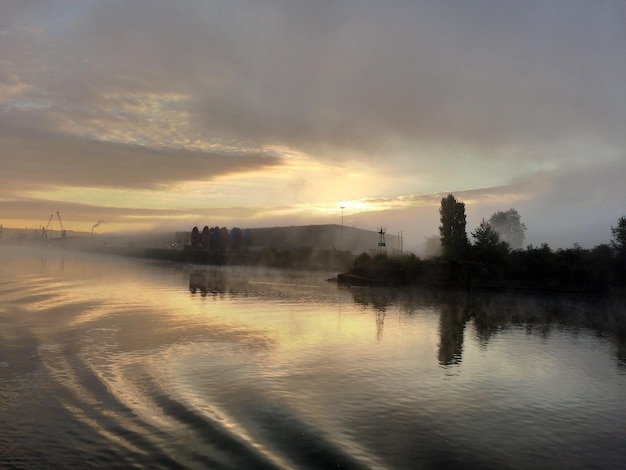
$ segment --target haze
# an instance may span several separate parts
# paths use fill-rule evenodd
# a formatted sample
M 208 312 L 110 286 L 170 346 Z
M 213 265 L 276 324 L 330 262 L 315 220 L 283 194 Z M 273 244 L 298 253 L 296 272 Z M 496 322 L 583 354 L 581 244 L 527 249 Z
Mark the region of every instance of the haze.
M 420 250 L 425 237 L 437 234 L 439 200 L 450 192 L 466 204 L 469 232 L 494 212 L 516 207 L 528 229 L 526 243 L 549 243 L 553 248 L 609 242 L 610 228 L 624 212 L 626 169 L 626 3 L 619 1 L 349 1 L 132 1 L 3 1 L 0 7 L 0 222 L 6 227 L 40 227 L 59 210 L 66 229 L 88 231 L 99 221 L 101 231 L 164 229 L 189 230 L 195 225 L 238 227 L 337 223 L 373 230 L 382 225 L 391 233 L 403 231 L 406 248 Z

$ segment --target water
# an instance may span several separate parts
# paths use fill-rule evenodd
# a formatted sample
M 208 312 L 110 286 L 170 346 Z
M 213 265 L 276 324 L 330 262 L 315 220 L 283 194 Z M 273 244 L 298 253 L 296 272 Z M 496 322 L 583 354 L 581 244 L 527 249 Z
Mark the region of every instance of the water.
M 149 262 L 76 253 L 0 246 L 0 468 L 98 467 L 131 468 L 626 468 L 626 369 L 623 346 L 606 327 L 588 321 L 589 302 L 574 298 L 554 300 L 525 297 L 468 296 L 446 293 L 343 289 L 324 281 L 331 273 L 307 273 L 161 265 Z M 596 302 L 602 314 L 624 307 Z

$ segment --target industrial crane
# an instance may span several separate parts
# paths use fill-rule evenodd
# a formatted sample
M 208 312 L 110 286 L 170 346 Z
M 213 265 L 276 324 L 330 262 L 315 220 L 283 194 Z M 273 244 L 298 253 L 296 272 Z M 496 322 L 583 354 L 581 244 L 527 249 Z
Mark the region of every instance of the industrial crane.
M 63 226 L 61 218 L 59 211 L 56 212 L 60 227 L 61 231 L 61 237 L 66 237 L 66 231 Z
M 47 239 L 48 231 L 48 229 L 52 220 L 53 220 L 54 215 L 52 214 L 51 214 L 45 227 L 46 228 L 42 228 L 42 239 Z

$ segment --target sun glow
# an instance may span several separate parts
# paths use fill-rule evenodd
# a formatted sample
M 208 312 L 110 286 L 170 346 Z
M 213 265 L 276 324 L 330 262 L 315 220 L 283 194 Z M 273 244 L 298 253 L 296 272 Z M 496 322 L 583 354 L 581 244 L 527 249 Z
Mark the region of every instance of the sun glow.
M 369 203 L 363 199 L 364 200 L 340 201 L 337 204 L 339 209 L 345 211 L 346 214 L 357 212 L 367 211 L 372 210 L 376 210 L 375 205 Z

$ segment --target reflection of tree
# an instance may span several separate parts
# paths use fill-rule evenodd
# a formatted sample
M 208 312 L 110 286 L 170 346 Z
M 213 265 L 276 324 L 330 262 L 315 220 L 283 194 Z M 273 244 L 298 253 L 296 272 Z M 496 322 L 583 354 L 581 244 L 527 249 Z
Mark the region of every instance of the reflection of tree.
M 506 328 L 506 324 L 497 316 L 485 314 L 484 310 L 479 310 L 475 313 L 474 320 L 475 331 L 478 342 L 482 347 L 486 347 L 487 344 L 496 333 Z
M 382 338 L 384 326 L 385 312 L 384 310 L 380 311 L 377 311 L 376 314 L 377 339 L 379 342 Z
M 457 364 L 461 362 L 461 356 L 463 345 L 463 336 L 467 313 L 465 306 L 465 295 L 461 299 L 455 294 L 441 291 L 382 288 L 354 288 L 350 290 L 355 303 L 373 309 L 376 314 L 376 328 L 378 341 L 382 340 L 385 316 L 388 307 L 392 305 L 397 306 L 400 312 L 411 315 L 417 311 L 419 306 L 425 306 L 432 307 L 433 304 L 441 306 L 440 329 L 441 338 L 438 357 L 441 364 Z
M 626 343 L 625 338 L 621 338 L 623 339 L 620 341 L 618 339 L 616 346 L 616 354 L 618 365 L 621 369 L 626 369 Z
M 227 276 L 225 272 L 217 269 L 211 269 L 207 270 L 196 270 L 191 272 L 189 279 L 189 291 L 193 294 L 200 292 L 203 297 L 209 294 L 220 294 L 227 293 L 235 294 L 247 291 L 247 281 L 236 276 Z
M 545 295 L 494 293 L 472 293 L 469 297 L 465 292 L 433 289 L 352 288 L 351 292 L 356 303 L 372 309 L 376 314 L 377 339 L 382 339 L 385 315 L 389 306 L 397 306 L 400 313 L 410 315 L 424 307 L 430 309 L 434 306 L 440 307 L 438 362 L 443 365 L 459 364 L 462 358 L 465 324 L 471 318 L 478 345 L 485 348 L 494 336 L 514 326 L 523 328 L 527 335 L 537 335 L 547 339 L 558 325 L 576 329 L 585 329 L 614 339 L 618 364 L 626 368 L 626 311 L 622 297 L 601 299 L 570 295 Z
M 460 364 L 462 359 L 464 330 L 467 316 L 465 309 L 455 302 L 450 303 L 445 303 L 441 305 L 441 311 L 439 325 L 440 340 L 438 354 L 438 360 L 441 365 L 445 365 Z
M 226 289 L 226 282 L 224 274 L 215 270 L 206 271 L 202 270 L 190 272 L 189 288 L 190 292 L 194 294 L 198 291 L 204 296 L 210 293 L 223 293 Z
M 626 313 L 624 309 L 623 299 L 618 297 L 614 299 L 608 298 L 604 299 L 571 295 L 534 295 L 486 294 L 472 297 L 472 312 L 477 340 L 482 347 L 486 347 L 489 341 L 497 334 L 514 326 L 521 327 L 527 335 L 538 335 L 543 338 L 548 338 L 556 327 L 566 327 L 571 330 L 587 330 L 605 336 L 614 338 L 618 364 L 626 364 Z

